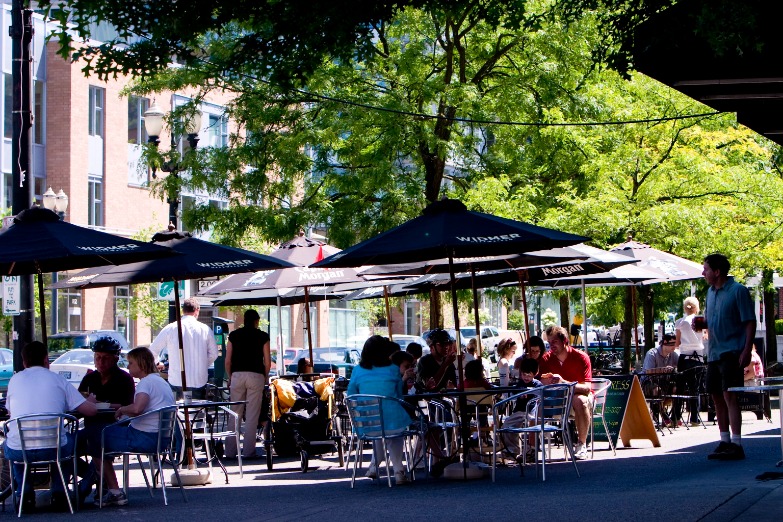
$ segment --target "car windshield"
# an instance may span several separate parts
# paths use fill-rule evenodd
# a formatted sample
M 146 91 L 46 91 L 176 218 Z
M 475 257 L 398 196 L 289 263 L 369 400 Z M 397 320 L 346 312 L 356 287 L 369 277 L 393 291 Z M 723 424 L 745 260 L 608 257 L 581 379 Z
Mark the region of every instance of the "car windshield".
M 50 353 L 54 353 L 68 351 L 77 348 L 87 348 L 91 347 L 89 335 L 81 335 L 79 336 L 55 337 L 50 337 L 48 340 L 48 349 Z
M 313 356 L 314 362 L 331 363 L 339 363 L 345 361 L 345 349 L 313 349 Z
M 476 335 L 476 329 L 471 327 L 472 328 L 468 328 L 466 327 L 464 328 L 460 328 L 460 332 L 461 336 L 466 337 L 475 337 Z
M 53 364 L 87 364 L 91 365 L 94 364 L 94 355 L 92 351 L 84 350 L 75 350 L 66 353 L 56 359 Z

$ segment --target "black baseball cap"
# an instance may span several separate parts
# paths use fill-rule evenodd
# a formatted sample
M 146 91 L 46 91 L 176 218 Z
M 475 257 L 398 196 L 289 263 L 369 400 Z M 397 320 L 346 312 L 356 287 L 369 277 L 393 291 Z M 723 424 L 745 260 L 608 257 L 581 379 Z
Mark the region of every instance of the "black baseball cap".
M 446 330 L 442 329 L 433 329 L 429 334 L 428 339 L 431 344 L 439 343 L 442 344 L 446 344 L 452 342 L 453 340 L 450 334 Z

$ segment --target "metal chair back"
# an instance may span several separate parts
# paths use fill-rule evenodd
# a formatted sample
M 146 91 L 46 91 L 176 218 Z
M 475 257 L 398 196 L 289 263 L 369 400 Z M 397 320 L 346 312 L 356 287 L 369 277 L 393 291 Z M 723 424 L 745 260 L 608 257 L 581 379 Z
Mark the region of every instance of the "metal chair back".
M 391 479 L 386 441 L 395 438 L 407 438 L 415 432 L 419 431 L 420 427 L 413 429 L 407 428 L 403 429 L 387 430 L 384 425 L 384 409 L 397 405 L 408 411 L 418 411 L 404 401 L 393 397 L 363 394 L 354 394 L 346 397 L 346 404 L 351 422 L 356 454 L 351 483 L 351 487 L 354 487 L 357 468 L 361 465 L 363 455 L 360 447 L 364 441 L 383 444 L 383 454 L 387 455 L 385 459 L 388 484 L 391 488 Z M 406 447 L 409 463 L 411 452 L 410 448 Z
M 156 476 L 160 478 L 164 501 L 164 505 L 168 505 L 166 488 L 162 465 L 163 460 L 167 460 L 172 467 L 184 500 L 187 501 L 182 481 L 179 474 L 179 463 L 174 442 L 178 421 L 176 406 L 169 406 L 146 412 L 134 418 L 124 419 L 108 426 L 103 431 L 101 437 L 101 458 L 105 461 L 105 456 L 123 456 L 123 488 L 127 496 L 128 482 L 128 456 L 136 456 L 151 497 L 153 497 L 153 490 L 141 460 L 141 456 L 148 456 L 150 472 L 154 482 Z M 106 445 L 106 431 L 118 425 L 128 425 L 133 420 L 141 419 L 146 417 L 157 418 L 156 443 L 156 448 L 155 452 L 133 451 L 117 451 L 109 452 L 105 451 Z M 103 474 L 101 474 L 99 485 L 99 499 L 103 499 Z M 153 461 L 157 468 L 157 474 L 153 469 Z M 98 507 L 102 507 L 100 501 Z
M 594 437 L 595 421 L 600 420 L 612 451 L 616 456 L 616 449 L 613 441 L 608 429 L 605 418 L 605 408 L 609 390 L 612 384 L 611 380 L 602 378 L 594 378 L 589 381 L 594 399 L 591 406 L 591 413 L 590 434 L 589 432 L 591 447 L 591 459 L 594 455 Z
M 74 416 L 62 413 L 42 413 L 21 416 L 7 421 L 4 425 L 4 433 L 6 437 L 13 426 L 18 434 L 22 451 L 24 468 L 21 491 L 25 490 L 30 468 L 54 465 L 57 469 L 61 481 L 65 486 L 65 481 L 61 463 L 71 461 L 73 466 L 72 478 L 74 491 L 77 491 L 76 480 L 76 463 L 73 452 L 67 455 L 63 454 L 62 446 L 67 443 L 66 433 L 70 433 L 75 439 L 79 421 Z M 55 457 L 46 459 L 34 458 L 30 451 L 49 449 L 55 450 Z M 74 511 L 69 495 L 65 495 L 72 515 Z M 21 516 L 22 502 L 19 502 L 18 516 Z

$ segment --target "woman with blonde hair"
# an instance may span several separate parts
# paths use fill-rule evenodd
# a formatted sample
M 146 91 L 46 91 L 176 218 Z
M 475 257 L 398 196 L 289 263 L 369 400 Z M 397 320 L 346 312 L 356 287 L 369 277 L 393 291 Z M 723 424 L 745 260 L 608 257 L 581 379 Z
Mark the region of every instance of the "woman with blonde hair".
M 699 396 L 696 389 L 698 385 L 696 377 L 697 367 L 702 367 L 704 358 L 704 347 L 702 333 L 694 330 L 693 325 L 694 317 L 699 314 L 700 308 L 698 301 L 694 296 L 686 297 L 683 303 L 684 317 L 675 322 L 675 349 L 679 351 L 677 370 L 682 374 L 681 380 L 684 394 L 690 391 L 695 398 L 688 400 L 688 408 L 690 412 L 690 423 L 695 426 L 700 425 L 699 415 L 700 405 Z

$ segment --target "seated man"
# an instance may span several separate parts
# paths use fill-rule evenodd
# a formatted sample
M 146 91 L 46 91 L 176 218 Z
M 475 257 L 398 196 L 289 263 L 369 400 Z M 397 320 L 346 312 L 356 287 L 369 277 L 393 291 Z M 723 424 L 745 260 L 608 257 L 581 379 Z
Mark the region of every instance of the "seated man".
M 428 338 L 430 345 L 431 353 L 423 356 L 417 363 L 417 388 L 421 391 L 438 391 L 444 389 L 455 389 L 457 384 L 457 374 L 453 363 L 456 359 L 456 352 L 449 333 L 441 329 L 436 329 L 431 332 Z
M 66 413 L 74 410 L 86 416 L 96 415 L 95 397 L 91 395 L 85 399 L 64 377 L 49 370 L 47 347 L 39 341 L 33 341 L 22 348 L 23 371 L 14 375 L 9 382 L 6 403 L 11 419 L 27 415 L 41 413 Z M 35 494 L 31 481 L 26 481 L 24 493 L 20 491 L 23 479 L 24 470 L 21 440 L 16 424 L 12 422 L 4 445 L 5 458 L 16 461 L 12 468 L 15 491 L 26 513 L 35 510 Z M 52 506 L 58 510 L 68 509 L 64 483 L 56 475 L 52 480 Z M 56 448 L 28 450 L 28 457 L 38 461 L 56 458 Z M 61 441 L 61 452 L 67 455 L 74 452 L 74 439 L 66 435 Z M 69 465 L 62 465 L 64 480 L 69 481 L 72 469 Z
M 590 384 L 585 382 L 592 378 L 592 371 L 589 356 L 583 351 L 574 348 L 569 345 L 569 336 L 565 328 L 558 326 L 551 326 L 545 331 L 550 345 L 550 350 L 543 355 L 540 361 L 541 381 L 544 385 L 576 382 L 572 407 L 576 425 L 578 441 L 575 446 L 575 456 L 578 460 L 587 458 L 586 440 L 591 420 L 590 415 L 590 404 L 592 400 L 592 393 Z
M 100 337 L 95 342 L 92 348 L 96 370 L 85 375 L 80 384 L 78 390 L 86 397 L 93 394 L 98 402 L 109 403 L 112 410 L 131 404 L 133 400 L 135 387 L 133 379 L 130 374 L 117 366 L 122 347 L 116 340 L 110 337 Z M 79 435 L 79 455 L 89 454 L 94 461 L 100 457 L 101 451 L 101 433 L 104 428 L 115 421 L 113 412 L 100 414 L 95 417 L 85 419 L 84 428 Z M 88 497 L 96 480 L 94 464 L 85 470 L 79 470 L 79 475 L 84 477 L 79 486 L 79 495 L 82 502 Z M 107 459 L 107 464 L 111 466 L 111 459 Z
M 646 354 L 643 365 L 644 372 L 650 374 L 672 373 L 677 368 L 679 355 L 675 347 L 675 336 L 671 334 L 664 334 L 659 346 L 650 349 Z M 674 393 L 674 381 L 667 376 L 647 377 L 642 380 L 643 389 L 647 397 L 660 397 L 664 391 L 661 386 L 667 388 L 665 392 Z M 663 423 L 668 426 L 673 422 L 679 424 L 679 404 L 676 400 L 672 406 L 672 420 L 663 410 Z M 661 415 L 661 400 L 652 400 L 650 406 L 656 425 Z

